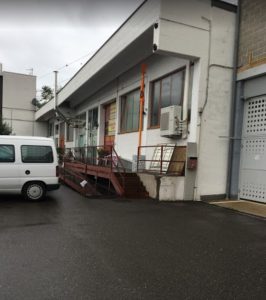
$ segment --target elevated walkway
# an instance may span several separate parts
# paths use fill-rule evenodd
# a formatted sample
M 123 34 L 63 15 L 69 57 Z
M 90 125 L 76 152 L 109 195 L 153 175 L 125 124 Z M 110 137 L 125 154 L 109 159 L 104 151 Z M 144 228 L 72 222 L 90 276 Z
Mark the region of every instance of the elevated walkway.
M 60 180 L 71 187 L 78 192 L 87 196 L 98 196 L 100 193 L 97 188 L 97 184 L 92 184 L 88 178 L 94 178 L 96 183 L 99 178 L 107 179 L 109 183 L 109 190 L 111 186 L 117 195 L 130 198 L 144 198 L 149 197 L 149 195 L 136 173 L 127 172 L 117 154 L 113 148 L 108 152 L 110 154 L 100 157 L 96 153 L 97 149 L 88 148 L 83 148 L 67 149 L 66 154 L 61 158 L 62 165 L 60 169 Z M 93 152 L 95 155 L 91 155 Z

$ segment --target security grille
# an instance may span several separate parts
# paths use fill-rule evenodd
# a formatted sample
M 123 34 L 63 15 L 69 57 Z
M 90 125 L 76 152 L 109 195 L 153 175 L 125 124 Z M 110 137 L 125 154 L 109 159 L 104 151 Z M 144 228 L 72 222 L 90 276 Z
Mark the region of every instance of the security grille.
M 250 99 L 245 104 L 245 105 L 242 140 L 241 159 L 240 182 L 240 198 L 262 202 L 266 202 L 266 126 L 266 95 Z

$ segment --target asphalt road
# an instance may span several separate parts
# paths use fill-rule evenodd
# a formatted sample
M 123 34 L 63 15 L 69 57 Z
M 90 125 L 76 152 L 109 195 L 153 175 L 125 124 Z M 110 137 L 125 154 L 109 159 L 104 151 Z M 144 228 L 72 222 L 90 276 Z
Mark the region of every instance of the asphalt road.
M 0 299 L 36 300 L 41 299 L 218 299 L 266 299 L 266 238 L 265 221 L 220 208 L 201 203 L 167 203 L 161 204 L 151 201 L 119 201 L 112 199 L 86 199 L 63 186 L 59 191 L 51 193 L 47 201 L 38 203 L 25 202 L 18 196 L 1 196 L 0 205 Z

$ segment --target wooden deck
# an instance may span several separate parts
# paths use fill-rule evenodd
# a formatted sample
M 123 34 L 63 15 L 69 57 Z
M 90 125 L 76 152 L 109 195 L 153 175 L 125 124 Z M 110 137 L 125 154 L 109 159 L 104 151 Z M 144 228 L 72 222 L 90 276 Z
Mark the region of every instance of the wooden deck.
M 79 185 L 79 181 L 86 180 L 87 175 L 108 179 L 112 184 L 118 196 L 131 197 L 131 198 L 148 197 L 148 193 L 138 177 L 135 173 L 130 173 L 120 172 L 116 170 L 109 166 L 93 165 L 83 163 L 81 162 L 76 161 L 72 162 L 64 162 L 64 166 L 61 169 L 61 174 L 60 176 L 61 180 L 79 192 L 85 194 L 84 189 Z M 97 195 L 97 190 L 92 186 L 86 186 L 87 193 L 92 193 L 90 194 Z M 76 182 L 74 182 L 73 177 L 69 176 L 63 176 L 64 172 L 76 177 L 74 178 Z

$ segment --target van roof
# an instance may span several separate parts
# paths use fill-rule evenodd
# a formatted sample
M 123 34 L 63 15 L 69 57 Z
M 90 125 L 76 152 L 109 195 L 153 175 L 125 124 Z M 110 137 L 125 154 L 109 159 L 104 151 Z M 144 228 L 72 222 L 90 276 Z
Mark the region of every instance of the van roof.
M 53 139 L 51 138 L 30 136 L 24 136 L 8 135 L 0 135 L 0 139 L 18 140 L 27 140 L 48 141 L 53 141 Z

